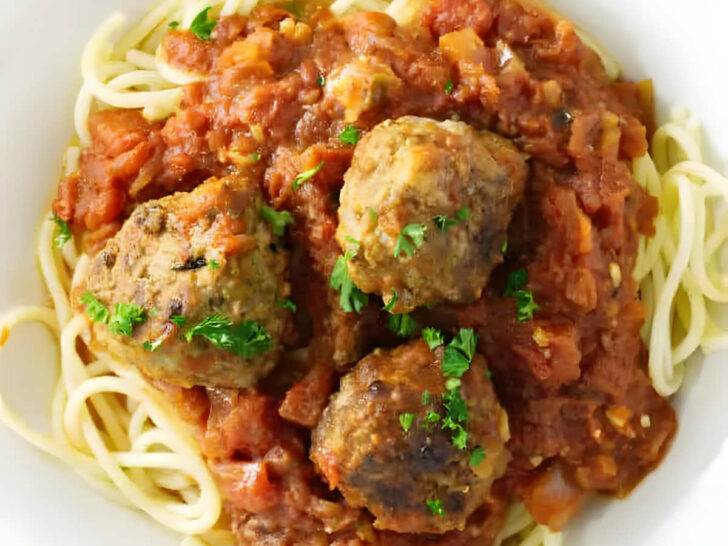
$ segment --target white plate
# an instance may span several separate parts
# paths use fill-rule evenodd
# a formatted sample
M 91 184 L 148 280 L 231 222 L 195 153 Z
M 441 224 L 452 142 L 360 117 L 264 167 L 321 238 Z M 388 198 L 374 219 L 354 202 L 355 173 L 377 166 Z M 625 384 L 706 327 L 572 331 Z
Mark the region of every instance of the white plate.
M 0 177 L 0 232 L 3 236 L 0 266 L 0 310 L 23 303 L 42 303 L 45 299 L 32 252 L 36 224 L 51 202 L 58 176 L 60 155 L 72 133 L 72 107 L 79 80 L 79 63 L 83 44 L 97 24 L 115 8 L 137 15 L 152 4 L 144 0 L 3 0 L 0 10 L 3 29 L 0 33 Z M 568 532 L 569 546 L 653 546 L 725 544 L 725 493 L 728 488 L 728 388 L 728 355 L 719 353 L 692 367 L 685 385 L 673 401 L 679 413 L 680 430 L 666 461 L 625 501 L 596 501 Z M 704 123 L 710 139 L 710 162 L 725 172 L 724 158 L 728 157 L 728 74 L 723 56 L 728 6 L 719 0 L 551 0 L 555 7 L 595 34 L 622 63 L 631 78 L 653 77 L 661 114 L 671 105 L 689 106 Z M 42 454 L 0 426 L 0 545 L 174 545 L 179 539 L 137 513 L 111 505 L 63 465 Z M 45 423 L 54 355 L 49 336 L 39 327 L 27 326 L 12 337 L 0 358 L 0 393 L 34 423 Z

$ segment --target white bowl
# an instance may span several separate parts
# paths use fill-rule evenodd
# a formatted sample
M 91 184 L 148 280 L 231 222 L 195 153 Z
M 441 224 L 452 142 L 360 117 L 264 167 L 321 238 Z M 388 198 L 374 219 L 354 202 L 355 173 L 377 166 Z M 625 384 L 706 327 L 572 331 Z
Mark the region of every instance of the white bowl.
M 148 0 L 27 0 L 23 2 L 4 1 L 0 7 L 0 75 L 1 177 L 0 228 L 3 238 L 0 266 L 0 311 L 13 305 L 47 302 L 32 254 L 37 223 L 49 206 L 57 184 L 61 154 L 71 136 L 73 100 L 79 84 L 81 48 L 93 29 L 115 8 L 137 16 L 152 5 Z M 673 400 L 681 423 L 676 440 L 664 463 L 625 500 L 599 500 L 592 503 L 567 532 L 567 546 L 665 546 L 691 544 L 725 544 L 725 495 L 728 488 L 728 395 L 728 354 L 716 354 L 691 366 L 684 386 Z M 660 115 L 673 106 L 688 106 L 703 121 L 709 140 L 709 162 L 725 173 L 723 158 L 728 157 L 728 73 L 723 55 L 728 4 L 714 0 L 552 0 L 555 7 L 594 34 L 622 62 L 626 75 L 634 79 L 654 78 Z M 0 425 L 0 543 L 23 545 L 175 545 L 180 540 L 141 514 L 110 504 L 64 465 L 37 451 Z M 51 337 L 39 326 L 21 326 L 0 355 L 0 393 L 32 423 L 47 427 L 49 390 L 55 377 L 55 357 Z

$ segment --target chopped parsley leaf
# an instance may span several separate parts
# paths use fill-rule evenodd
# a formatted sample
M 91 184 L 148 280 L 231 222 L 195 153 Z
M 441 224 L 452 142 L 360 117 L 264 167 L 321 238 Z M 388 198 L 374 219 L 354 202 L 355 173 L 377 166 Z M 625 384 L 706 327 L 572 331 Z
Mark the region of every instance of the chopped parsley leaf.
M 348 125 L 339 135 L 339 140 L 342 144 L 347 145 L 356 145 L 361 137 L 361 130 L 352 125 Z
M 492 380 L 493 376 L 492 371 L 488 368 L 486 368 L 485 371 L 485 377 L 490 380 Z
M 541 308 L 534 300 L 532 292 L 524 289 L 528 279 L 526 270 L 522 268 L 513 272 L 508 276 L 506 288 L 504 292 L 504 297 L 512 296 L 516 299 L 517 317 L 518 322 L 524 322 L 532 318 L 534 312 Z
M 388 318 L 388 325 L 391 331 L 401 337 L 409 337 L 416 333 L 418 325 L 414 319 L 408 314 L 391 314 Z
M 448 391 L 452 390 L 457 389 L 461 386 L 462 382 L 459 378 L 451 377 L 446 380 L 445 385 L 445 386 Z
M 433 217 L 433 222 L 442 232 L 446 232 L 448 229 L 457 225 L 457 221 L 453 219 L 448 218 L 447 215 L 441 214 Z
M 220 267 L 220 265 L 218 261 L 214 259 L 210 259 L 208 263 L 208 268 L 213 270 L 221 268 Z
M 378 214 L 376 210 L 371 207 L 368 208 L 372 222 L 376 227 L 378 224 Z
M 485 448 L 481 446 L 477 446 L 471 453 L 470 458 L 470 466 L 474 467 L 478 467 L 484 461 L 486 457 Z
M 472 360 L 476 349 L 478 337 L 474 332 L 472 328 L 468 328 L 466 329 L 461 329 L 452 341 L 451 344 L 452 345 L 464 353 L 467 357 L 468 361 Z
M 527 272 L 523 267 L 509 274 L 505 291 L 504 292 L 504 296 L 510 296 L 514 295 L 519 290 L 525 287 L 528 277 Z
M 404 413 L 399 415 L 399 421 L 402 427 L 405 432 L 409 431 L 413 423 L 415 415 L 411 413 Z
M 291 212 L 285 210 L 279 211 L 265 205 L 263 205 L 260 212 L 260 216 L 263 220 L 271 225 L 271 230 L 275 236 L 284 236 L 286 226 L 294 223 L 294 218 Z
M 324 87 L 326 83 L 326 79 L 323 75 L 319 75 L 316 81 L 317 83 L 320 87 Z
M 432 410 L 429 410 L 426 415 L 424 421 L 425 426 L 435 423 L 439 421 L 441 417 L 438 413 Z
M 213 314 L 186 332 L 185 336 L 188 342 L 196 335 L 205 338 L 219 348 L 245 358 L 249 358 L 266 352 L 273 347 L 273 342 L 265 328 L 256 322 L 247 320 L 237 324 L 219 314 Z
M 216 21 L 207 19 L 207 15 L 211 8 L 207 7 L 195 16 L 190 25 L 190 30 L 199 40 L 206 41 L 210 40 L 212 31 L 216 25 Z
M 444 90 L 447 95 L 451 95 L 454 89 L 454 83 L 452 80 L 448 80 L 445 85 Z
M 450 430 L 453 433 L 451 437 L 453 445 L 459 449 L 465 449 L 467 444 L 468 434 L 463 425 L 468 419 L 468 412 L 467 405 L 460 391 L 458 382 L 458 386 L 449 389 L 443 396 L 443 404 L 447 413 L 443 419 L 442 428 Z
M 298 309 L 296 305 L 291 299 L 287 298 L 281 301 L 278 304 L 281 308 L 286 309 L 294 312 Z
M 392 292 L 392 297 L 386 305 L 382 307 L 382 310 L 392 313 L 391 312 L 398 299 L 398 295 L 396 290 L 393 287 Z
M 309 170 L 303 172 L 297 175 L 292 183 L 292 189 L 294 192 L 297 191 L 302 184 L 310 179 L 318 173 L 323 167 L 325 162 L 321 161 L 317 166 Z
M 93 295 L 90 291 L 86 291 L 78 301 L 86 306 L 86 312 L 93 322 L 104 323 L 108 322 L 110 315 L 108 309 L 96 298 Z
M 345 240 L 350 243 L 354 246 L 354 249 L 349 252 L 352 257 L 357 255 L 358 252 L 362 242 L 350 236 L 345 236 Z
M 409 258 L 413 255 L 416 249 L 420 248 L 424 242 L 424 237 L 427 229 L 425 225 L 415 223 L 403 227 L 396 242 L 394 253 L 394 257 L 398 258 L 403 251 Z
M 477 338 L 472 329 L 461 329 L 452 341 L 446 346 L 442 362 L 443 373 L 447 378 L 445 385 L 447 391 L 442 398 L 446 412 L 441 428 L 450 430 L 452 434 L 451 438 L 453 445 L 459 449 L 466 449 L 468 434 L 463 425 L 468 419 L 468 413 L 467 404 L 460 390 L 461 382 L 460 377 L 469 369 L 477 344 Z
M 178 27 L 180 23 L 177 21 L 171 21 L 168 25 L 169 28 L 174 29 L 178 28 Z
M 116 303 L 114 310 L 109 323 L 109 331 L 114 334 L 131 337 L 135 325 L 144 323 L 148 318 L 143 308 L 131 303 Z
M 180 328 L 181 328 L 186 324 L 187 320 L 184 316 L 180 315 L 170 315 L 169 320 L 179 327 Z
M 503 242 L 500 249 L 501 253 L 501 254 L 505 255 L 507 253 L 508 245 L 508 240 L 507 235 Z
M 356 311 L 358 313 L 368 305 L 368 295 L 360 291 L 354 284 L 349 275 L 348 270 L 347 261 L 352 257 L 348 252 L 346 256 L 339 256 L 337 260 L 330 279 L 330 286 L 340 292 L 340 307 L 346 312 Z
M 427 342 L 431 350 L 433 350 L 444 343 L 444 337 L 441 331 L 435 328 L 427 327 L 422 330 L 422 335 L 423 339 Z
M 422 401 L 422 405 L 426 405 L 430 403 L 431 399 L 431 395 L 427 389 L 423 392 L 421 400 Z
M 261 158 L 262 157 L 260 153 L 256 152 L 249 154 L 249 156 L 250 160 L 254 163 L 257 163 Z
M 438 499 L 431 500 L 429 499 L 425 501 L 427 505 L 430 509 L 433 515 L 440 516 L 438 517 L 445 518 L 445 511 L 442 505 L 442 501 Z
M 463 206 L 455 212 L 455 218 L 460 221 L 464 221 L 470 218 L 470 212 L 468 208 L 469 207 Z
M 445 348 L 442 364 L 443 374 L 449 377 L 461 377 L 469 368 L 470 363 L 474 355 L 478 336 L 474 334 L 473 329 L 461 329 L 457 335 Z
M 145 350 L 149 352 L 153 352 L 155 351 L 162 345 L 163 341 L 159 339 L 153 342 L 145 341 L 144 341 L 142 345 Z
M 53 240 L 55 248 L 62 249 L 67 242 L 71 239 L 71 234 L 70 229 L 67 223 L 54 214 L 50 219 L 56 224 L 57 228 L 56 233 Z
M 467 446 L 468 433 L 461 424 L 456 424 L 452 429 L 454 432 L 451 439 L 454 446 L 463 451 Z

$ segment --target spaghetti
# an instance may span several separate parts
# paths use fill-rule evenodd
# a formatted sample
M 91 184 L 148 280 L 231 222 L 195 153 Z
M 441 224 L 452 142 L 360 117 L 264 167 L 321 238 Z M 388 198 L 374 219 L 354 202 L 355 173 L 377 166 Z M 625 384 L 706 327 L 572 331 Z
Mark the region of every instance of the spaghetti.
M 36 252 L 54 307 L 17 307 L 0 321 L 3 342 L 18 324 L 31 321 L 44 323 L 59 341 L 61 374 L 52 399 L 52 432 L 48 435 L 35 431 L 0 399 L 0 420 L 33 445 L 72 466 L 84 479 L 117 502 L 138 508 L 167 527 L 186 536 L 184 544 L 226 544 L 235 541 L 230 531 L 215 527 L 221 512 L 222 499 L 197 443 L 165 398 L 133 368 L 104 354 L 94 354 L 90 362 L 84 362 L 77 350 L 78 340 L 88 342 L 91 330 L 86 316 L 73 315 L 68 295 L 75 281 L 86 275 L 88 258 L 75 256 L 74 244 L 66 244 L 62 253 L 52 248 L 53 224 L 49 220 L 42 224 Z M 728 237 L 728 216 L 723 213 L 728 202 L 728 180 L 702 163 L 700 136 L 694 118 L 680 113 L 655 133 L 651 153 L 633 162 L 634 177 L 661 203 L 654 237 L 642 241 L 634 276 L 639 281 L 649 314 L 643 332 L 650 349 L 649 369 L 655 388 L 665 396 L 678 390 L 686 361 L 700 347 L 706 352 L 728 347 L 728 334 L 719 325 L 713 305 L 728 303 L 728 275 L 719 263 Z M 81 148 L 90 145 L 89 115 L 97 108 L 140 109 L 148 120 L 163 120 L 178 110 L 183 86 L 204 78 L 198 74 L 183 72 L 165 61 L 160 42 L 172 22 L 188 29 L 196 15 L 209 6 L 211 18 L 238 13 L 246 15 L 262 0 L 195 1 L 165 0 L 115 40 L 125 21 L 123 14 L 113 14 L 96 31 L 85 48 L 82 63 L 83 83 L 75 105 L 74 122 L 80 145 L 69 147 L 65 160 L 67 173 L 76 170 Z M 522 504 L 512 506 L 497 542 L 525 546 L 558 546 L 562 535 L 535 523 Z M 421 2 L 409 0 L 336 0 L 330 7 L 335 16 L 358 10 L 386 11 L 401 25 L 414 18 Z M 619 66 L 581 31 L 581 38 L 598 52 L 610 77 L 617 78 Z

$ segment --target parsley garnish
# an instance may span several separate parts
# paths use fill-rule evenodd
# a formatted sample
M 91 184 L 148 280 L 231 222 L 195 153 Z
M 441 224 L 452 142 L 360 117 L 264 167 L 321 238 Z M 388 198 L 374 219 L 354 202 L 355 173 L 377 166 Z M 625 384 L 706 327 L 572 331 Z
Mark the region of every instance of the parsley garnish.
M 433 217 L 433 222 L 442 232 L 446 232 L 448 229 L 457 225 L 457 221 L 453 219 L 448 218 L 447 215 L 441 214 Z
M 426 405 L 430 403 L 431 399 L 431 395 L 427 389 L 423 392 L 421 400 L 422 404 L 422 405 Z
M 142 307 L 136 305 L 131 303 L 116 303 L 114 310 L 109 323 L 109 331 L 114 334 L 131 337 L 134 326 L 146 322 L 147 316 Z
M 56 233 L 54 237 L 54 246 L 59 249 L 63 248 L 63 247 L 71 238 L 71 234 L 70 229 L 68 223 L 61 219 L 56 215 L 54 213 L 50 220 L 56 224 L 57 228 Z
M 467 405 L 460 390 L 461 382 L 460 378 L 468 370 L 476 349 L 477 338 L 472 329 L 461 329 L 452 341 L 446 346 L 442 362 L 443 374 L 448 378 L 445 383 L 446 391 L 442 398 L 446 413 L 441 427 L 452 432 L 452 444 L 459 449 L 466 449 L 468 434 L 463 425 L 468 420 L 468 412 Z
M 90 291 L 86 291 L 78 301 L 86 306 L 86 312 L 93 322 L 107 323 L 110 315 L 108 309 L 96 298 L 93 295 Z
M 508 240 L 507 235 L 503 242 L 500 249 L 501 253 L 501 254 L 505 255 L 507 251 L 508 247 Z
M 155 351 L 162 345 L 163 341 L 159 339 L 153 342 L 146 341 L 142 344 L 144 349 L 149 352 L 153 352 Z
M 250 160 L 254 163 L 257 163 L 261 158 L 262 157 L 260 153 L 256 152 L 249 154 L 249 156 Z
M 212 31 L 216 25 L 216 21 L 207 19 L 207 15 L 211 8 L 207 7 L 195 16 L 190 25 L 190 30 L 199 40 L 206 41 L 210 40 Z
M 457 386 L 452 386 L 447 392 L 443 394 L 443 404 L 446 410 L 446 414 L 443 420 L 442 429 L 449 429 L 452 433 L 452 444 L 459 449 L 465 449 L 467 442 L 468 434 L 462 425 L 468 418 L 468 412 L 467 405 L 460 391 L 458 380 Z
M 293 215 L 288 211 L 285 210 L 281 211 L 277 211 L 270 207 L 262 205 L 260 215 L 263 220 L 271 225 L 271 230 L 275 236 L 283 236 L 285 231 L 286 226 L 294 223 Z
M 213 270 L 221 268 L 220 267 L 220 265 L 218 261 L 214 259 L 210 259 L 208 263 L 208 268 Z
M 399 415 L 399 421 L 403 429 L 406 433 L 410 429 L 414 420 L 414 414 L 410 413 L 404 413 Z
M 368 208 L 372 222 L 376 227 L 378 224 L 378 215 L 376 210 L 371 207 Z
M 417 331 L 418 325 L 414 319 L 408 314 L 391 314 L 388 318 L 388 325 L 391 331 L 398 335 L 398 336 L 406 338 L 411 336 Z
M 396 290 L 393 287 L 392 292 L 392 297 L 388 303 L 384 306 L 383 305 L 382 310 L 389 312 L 391 312 L 398 299 L 398 295 Z
M 347 261 L 351 258 L 351 254 L 347 252 L 346 256 L 339 256 L 332 272 L 330 280 L 330 286 L 340 292 L 340 307 L 346 312 L 356 311 L 358 314 L 368 303 L 368 295 L 360 291 L 354 284 L 349 275 Z
M 480 446 L 474 449 L 471 454 L 470 459 L 470 466 L 475 467 L 479 466 L 485 459 L 486 455 L 484 447 Z
M 184 334 L 188 342 L 196 335 L 206 338 L 217 347 L 242 357 L 249 358 L 266 352 L 273 347 L 273 342 L 265 328 L 256 322 L 249 320 L 236 324 L 220 314 L 214 314 L 204 320 Z
M 504 292 L 504 297 L 512 296 L 516 299 L 517 317 L 518 322 L 524 322 L 529 319 L 533 318 L 533 313 L 541 308 L 534 300 L 532 292 L 524 289 L 527 282 L 527 273 L 525 269 L 521 268 L 513 272 L 508 276 L 506 288 Z
M 177 21 L 171 21 L 168 25 L 169 28 L 174 29 L 178 28 L 178 27 L 180 23 Z
M 281 301 L 280 301 L 278 305 L 282 308 L 285 309 L 295 312 L 297 309 L 297 307 L 293 301 L 287 298 Z
M 306 171 L 297 175 L 292 183 L 292 190 L 296 192 L 302 184 L 310 179 L 318 173 L 323 167 L 325 162 L 321 161 L 317 166 L 312 169 Z
M 451 95 L 454 89 L 454 83 L 452 80 L 448 80 L 444 86 L 444 90 L 447 95 Z
M 409 257 L 413 255 L 416 249 L 420 248 L 423 244 L 426 231 L 426 226 L 422 224 L 410 224 L 402 228 L 396 243 L 393 257 L 398 258 L 402 251 Z
M 326 79 L 323 75 L 319 75 L 316 81 L 316 82 L 320 87 L 324 87 L 326 83 Z
M 456 219 L 460 221 L 464 221 L 470 218 L 470 212 L 468 207 L 464 206 L 462 207 L 456 211 L 454 215 Z
M 442 501 L 438 499 L 431 500 L 429 499 L 425 501 L 427 505 L 430 509 L 433 515 L 440 516 L 438 517 L 445 518 L 445 511 L 442 505 Z
M 431 327 L 427 327 L 422 330 L 422 337 L 427 343 L 431 350 L 433 350 L 444 343 L 444 338 L 440 330 Z
M 436 412 L 432 410 L 429 410 L 426 415 L 424 421 L 425 426 L 438 422 L 440 419 L 440 415 Z
M 477 335 L 475 335 L 472 328 L 468 329 L 461 329 L 455 338 L 446 346 L 442 363 L 443 375 L 450 377 L 461 377 L 469 368 L 470 363 L 473 357 L 477 343 Z
M 178 315 L 170 315 L 169 320 L 179 327 L 180 328 L 181 328 L 186 324 L 187 320 L 184 316 Z
M 353 125 L 349 125 L 340 133 L 339 138 L 340 142 L 345 145 L 356 145 L 361 137 L 361 131 Z

